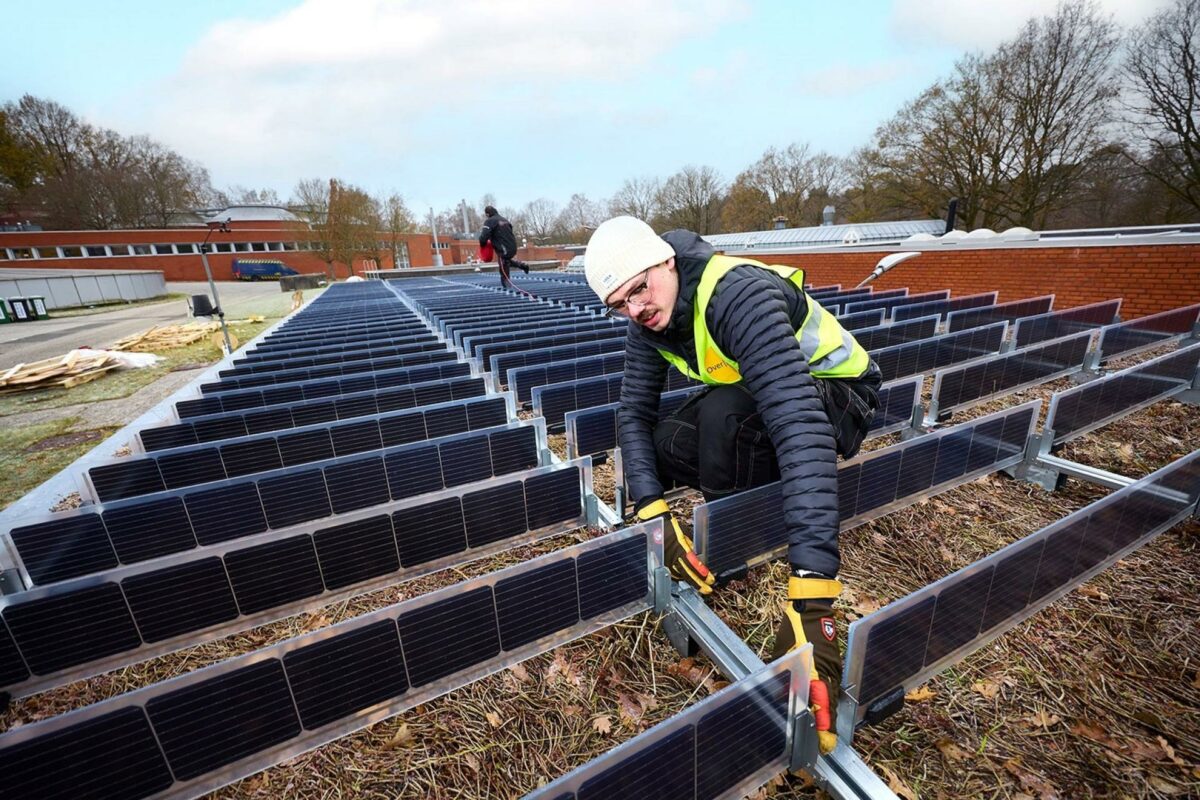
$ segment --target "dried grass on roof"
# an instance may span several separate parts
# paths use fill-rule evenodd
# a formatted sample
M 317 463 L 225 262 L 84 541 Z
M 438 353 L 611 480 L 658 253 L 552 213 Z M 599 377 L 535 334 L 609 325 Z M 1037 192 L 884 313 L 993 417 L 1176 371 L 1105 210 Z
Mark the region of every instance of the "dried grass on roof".
M 1175 528 L 929 683 L 897 716 L 857 734 L 854 746 L 902 798 L 1200 797 L 1200 592 L 1200 525 L 1192 520 Z M 221 798 L 449 798 L 516 797 L 606 751 L 724 685 L 706 658 L 679 659 L 650 617 L 644 614 L 483 680 L 220 790 Z M 1055 493 L 992 475 L 844 533 L 842 537 L 844 595 L 836 607 L 843 624 L 935 580 L 1106 494 L 1104 490 L 1074 482 Z M 207 665 L 591 537 L 597 531 L 581 531 L 355 599 L 14 703 L 0 722 L 5 727 L 49 716 Z M 1066 446 L 1063 456 L 1139 477 L 1200 446 L 1200 416 L 1194 407 L 1164 402 Z M 711 606 L 761 654 L 769 652 L 787 567 L 778 563 L 759 568 L 714 594 Z M 800 777 L 788 777 L 762 790 L 761 797 L 795 798 L 819 795 Z M 1039 387 L 957 416 L 956 422 L 1051 392 Z M 611 501 L 611 464 L 596 468 L 597 493 Z M 695 498 L 674 502 L 683 513 Z

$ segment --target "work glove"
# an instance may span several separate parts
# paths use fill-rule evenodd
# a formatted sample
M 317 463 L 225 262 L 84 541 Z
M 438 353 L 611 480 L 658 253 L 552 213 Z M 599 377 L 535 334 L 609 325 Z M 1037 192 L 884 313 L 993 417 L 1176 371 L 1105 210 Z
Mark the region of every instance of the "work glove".
M 664 553 L 665 564 L 674 580 L 690 583 L 702 595 L 710 594 L 716 579 L 695 553 L 693 542 L 683 531 L 664 500 L 658 499 L 640 509 L 636 515 L 638 520 L 643 521 L 662 519 L 663 523 Z
M 789 580 L 783 620 L 777 630 L 772 660 L 808 643 L 813 645 L 810 681 L 810 707 L 815 718 L 821 754 L 828 754 L 837 746 L 836 711 L 840 692 L 841 660 L 832 605 L 841 590 L 841 582 L 814 572 L 795 570 Z

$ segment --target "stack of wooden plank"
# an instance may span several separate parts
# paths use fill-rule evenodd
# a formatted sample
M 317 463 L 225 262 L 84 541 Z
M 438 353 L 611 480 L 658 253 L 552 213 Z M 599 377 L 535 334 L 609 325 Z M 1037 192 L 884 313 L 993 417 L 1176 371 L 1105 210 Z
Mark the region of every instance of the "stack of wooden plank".
M 121 365 L 112 355 L 102 351 L 74 350 L 63 356 L 17 365 L 0 374 L 0 395 L 54 387 L 69 388 L 94 380 Z
M 204 339 L 220 329 L 219 322 L 209 323 L 190 323 L 178 325 L 154 326 L 140 333 L 123 338 L 112 344 L 109 349 L 120 351 L 152 352 L 186 346 Z

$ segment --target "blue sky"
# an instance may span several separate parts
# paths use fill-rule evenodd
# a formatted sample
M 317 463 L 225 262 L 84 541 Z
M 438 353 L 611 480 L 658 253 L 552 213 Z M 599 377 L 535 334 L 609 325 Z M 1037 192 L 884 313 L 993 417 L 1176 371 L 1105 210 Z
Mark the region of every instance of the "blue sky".
M 573 192 L 604 200 L 630 177 L 667 176 L 687 164 L 710 165 L 729 181 L 768 147 L 800 142 L 841 156 L 870 141 L 875 128 L 969 51 L 991 48 L 1047 4 L 1033 0 L 908 0 L 843 2 L 720 0 L 507 0 L 207 0 L 203 3 L 123 2 L 47 2 L 6 8 L 8 36 L 0 57 L 0 102 L 28 93 L 58 101 L 91 121 L 130 134 L 147 133 L 208 167 L 216 186 L 270 187 L 286 199 L 299 178 L 335 176 L 379 193 L 398 191 L 418 211 L 494 194 L 505 207 L 544 197 L 562 206 Z M 1101 4 L 1123 24 L 1137 23 L 1163 0 L 1104 0 Z

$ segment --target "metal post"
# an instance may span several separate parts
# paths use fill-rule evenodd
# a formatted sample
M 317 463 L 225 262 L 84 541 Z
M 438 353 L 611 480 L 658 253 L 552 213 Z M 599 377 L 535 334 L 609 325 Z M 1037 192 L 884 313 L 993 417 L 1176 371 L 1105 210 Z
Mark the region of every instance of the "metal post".
M 205 273 L 212 293 L 223 335 L 227 353 L 232 353 L 233 349 L 224 312 L 220 302 L 218 292 L 207 257 L 207 253 L 210 246 L 206 240 L 201 246 L 200 252 Z
M 444 266 L 443 259 L 439 249 L 439 244 L 435 217 L 431 206 L 429 212 L 434 248 L 434 259 L 436 268 Z

